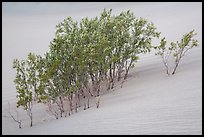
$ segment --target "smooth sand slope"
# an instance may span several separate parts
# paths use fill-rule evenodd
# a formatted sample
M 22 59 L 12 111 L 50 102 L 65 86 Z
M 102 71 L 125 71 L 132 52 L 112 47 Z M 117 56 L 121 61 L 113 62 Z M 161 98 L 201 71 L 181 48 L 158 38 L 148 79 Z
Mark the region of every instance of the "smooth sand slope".
M 32 128 L 28 127 L 11 131 L 10 129 L 4 132 L 8 134 L 202 134 L 202 77 L 201 48 L 197 48 L 187 55 L 179 67 L 176 75 L 167 77 L 165 74 L 160 59 L 152 55 L 147 55 L 143 56 L 136 66 L 134 70 L 131 71 L 128 81 L 124 84 L 123 88 L 119 88 L 106 94 L 101 97 L 101 107 L 97 110 L 95 105 L 85 111 L 81 111 L 72 115 L 69 117 L 56 120 L 47 121 L 43 123 L 36 123 Z M 9 122 L 8 124 L 15 124 Z
M 136 64 L 134 69 L 131 70 L 128 76 L 128 80 L 124 83 L 123 88 L 117 87 L 112 91 L 101 96 L 101 105 L 98 110 L 93 102 L 90 109 L 73 114 L 69 117 L 56 120 L 52 118 L 46 113 L 43 105 L 34 106 L 34 124 L 32 128 L 29 127 L 29 119 L 24 111 L 20 111 L 19 115 L 23 122 L 22 129 L 17 129 L 18 125 L 12 119 L 8 118 L 2 117 L 2 134 L 202 134 L 202 30 L 202 21 L 201 4 L 184 4 L 182 11 L 182 4 L 181 3 L 176 6 L 172 6 L 172 4 L 167 4 L 162 7 L 156 4 L 148 4 L 148 13 L 142 15 L 154 21 L 159 30 L 167 37 L 167 40 L 180 40 L 183 34 L 195 29 L 198 34 L 196 38 L 198 39 L 200 44 L 198 48 L 193 49 L 187 53 L 185 57 L 181 61 L 176 74 L 172 76 L 166 76 L 164 68 L 161 58 L 153 53 L 149 53 L 145 55 L 141 55 L 139 60 Z M 7 114 L 5 110 L 9 101 L 12 107 L 15 105 L 15 94 L 3 88 L 2 116 L 3 115 Z M 165 7 L 171 7 L 172 13 L 178 13 L 170 17 L 170 10 Z M 6 83 L 9 88 L 9 85 L 14 83 Z M 135 14 L 140 13 L 135 10 Z M 145 9 L 145 4 L 144 7 L 140 9 Z M 132 7 L 130 2 L 129 6 Z M 126 9 L 128 6 L 126 3 Z

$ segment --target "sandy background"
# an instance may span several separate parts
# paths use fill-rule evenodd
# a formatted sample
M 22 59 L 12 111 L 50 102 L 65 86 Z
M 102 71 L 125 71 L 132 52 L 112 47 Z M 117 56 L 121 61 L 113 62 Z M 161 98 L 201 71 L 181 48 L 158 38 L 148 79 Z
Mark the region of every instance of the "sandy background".
M 42 105 L 34 106 L 34 125 L 31 129 L 28 125 L 29 120 L 24 111 L 20 111 L 20 116 L 23 121 L 23 129 L 18 129 L 16 123 L 11 119 L 2 117 L 2 134 L 202 134 L 202 3 L 68 3 L 64 4 L 54 3 L 50 4 L 46 3 L 13 3 L 10 5 L 7 3 L 3 3 L 2 26 L 2 105 L 2 115 L 6 115 L 7 102 L 11 103 L 11 107 L 15 105 L 15 100 L 16 93 L 13 81 L 15 77 L 15 72 L 12 68 L 12 62 L 13 58 L 24 59 L 30 51 L 42 55 L 48 50 L 48 46 L 54 35 L 55 29 L 55 25 L 68 16 L 72 16 L 74 19 L 79 20 L 84 17 L 94 17 L 99 15 L 103 8 L 112 8 L 114 14 L 120 13 L 121 11 L 129 9 L 134 12 L 137 17 L 142 17 L 152 21 L 167 39 L 169 41 L 176 41 L 181 39 L 182 35 L 193 29 L 199 34 L 195 37 L 199 40 L 200 46 L 191 50 L 183 59 L 177 71 L 176 75 L 168 77 L 165 74 L 163 65 L 161 59 L 152 53 L 141 56 L 135 67 L 130 73 L 128 80 L 124 85 L 122 89 L 117 88 L 110 93 L 106 94 L 101 97 L 102 102 L 101 107 L 97 110 L 94 105 L 89 109 L 75 114 L 69 117 L 56 120 L 49 117 Z M 41 121 L 46 118 L 49 121 Z

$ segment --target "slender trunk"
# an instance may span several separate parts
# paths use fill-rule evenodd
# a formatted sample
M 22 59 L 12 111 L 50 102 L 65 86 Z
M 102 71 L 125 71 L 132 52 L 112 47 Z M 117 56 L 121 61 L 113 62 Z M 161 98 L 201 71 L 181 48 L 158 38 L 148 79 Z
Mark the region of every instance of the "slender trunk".
M 105 80 L 109 79 L 108 78 L 107 76 L 107 72 L 104 72 Z
M 87 102 L 87 107 L 90 108 L 89 102 L 90 100 L 90 95 L 92 97 L 94 95 L 90 92 L 90 88 L 86 89 L 88 90 L 88 92 L 87 96 L 88 94 L 87 99 L 88 99 Z
M 69 101 L 70 113 L 72 113 L 72 94 L 68 97 Z
M 90 100 L 88 96 L 87 104 L 88 108 L 90 108 L 89 101 Z
M 84 110 L 86 110 L 86 106 L 85 95 L 84 96 Z
M 124 80 L 127 79 L 128 71 L 127 69 L 124 77 Z
M 62 97 L 60 95 L 59 100 L 60 98 L 61 109 L 63 113 L 64 111 L 64 107 Z
M 81 93 L 77 92 L 78 102 L 78 107 L 81 107 L 80 102 L 80 94 Z
M 79 100 L 80 102 L 79 97 L 79 91 L 77 91 L 76 95 L 75 99 L 76 97 L 76 113 L 78 111 L 79 105 Z
M 94 78 L 97 80 L 96 83 L 96 91 L 97 97 L 99 95 L 100 89 L 100 80 L 101 82 L 100 78 L 96 78 L 98 77 Z
M 32 127 L 33 123 L 32 111 L 31 108 L 29 108 L 28 113 L 28 114 L 30 118 L 30 127 Z
M 75 112 L 77 112 L 78 104 L 76 100 Z
M 64 110 L 63 101 L 61 95 L 59 98 L 60 102 L 59 106 L 60 112 L 60 116 L 62 117 Z
M 115 88 L 114 87 L 114 79 L 112 79 L 111 85 L 111 89 Z
M 30 127 L 32 127 L 33 124 L 31 123 L 33 123 L 32 112 L 31 113 L 30 119 L 31 119 Z
M 93 97 L 94 96 L 91 92 L 89 88 L 88 90 L 89 94 Z
M 180 48 L 179 56 L 177 56 L 176 61 L 175 60 L 176 65 L 172 73 L 172 75 L 174 75 L 178 66 L 180 61 L 182 57 L 183 55 L 184 57 L 185 52 L 183 47 L 181 50 Z
M 97 96 L 99 96 L 100 90 L 100 85 L 97 85 Z
M 125 80 L 127 76 L 126 77 L 127 73 L 127 60 L 125 63 L 125 74 L 124 78 L 123 83 L 124 81 Z
M 118 81 L 120 81 L 121 80 L 121 76 L 123 71 L 124 63 L 124 57 L 120 63 L 119 62 L 118 73 Z
M 82 95 L 84 102 L 84 110 L 86 110 L 86 104 L 85 100 L 86 98 L 84 90 L 86 89 L 83 90 L 82 88 L 81 93 L 82 91 Z
M 126 68 L 125 66 L 126 70 L 125 75 L 121 85 L 121 89 L 123 85 L 123 84 L 127 78 L 128 73 L 130 68 L 132 64 L 132 60 L 130 63 L 128 67 L 127 66 L 127 60 L 126 62 Z
M 115 62 L 113 65 L 113 80 L 115 77 Z
M 112 65 L 110 63 L 109 70 L 109 75 L 110 79 L 109 77 L 108 89 L 107 90 L 111 89 L 111 84 L 113 80 L 112 75 Z
M 29 102 L 28 106 L 26 107 L 28 108 L 27 113 L 30 119 L 30 127 L 32 127 L 33 123 L 32 125 L 33 121 L 32 114 L 32 104 L 33 106 L 32 102 Z
M 182 57 L 182 56 L 184 49 L 181 49 L 181 51 L 179 55 L 176 59 L 176 63 L 175 61 L 176 65 L 172 73 L 172 75 L 174 75 L 179 64 L 180 60 Z
M 129 70 L 132 64 L 132 61 L 131 61 L 128 67 L 127 69 L 126 67 L 126 74 L 125 72 L 124 81 L 126 79 L 129 72 Z
M 122 69 L 121 65 L 119 65 L 118 70 L 118 76 L 117 81 L 120 81 L 121 77 Z
M 21 128 L 21 120 L 17 123 L 19 124 L 19 128 Z
M 95 81 L 96 79 L 95 83 L 95 87 L 96 95 L 98 95 L 100 90 L 100 78 L 96 77 L 99 75 L 95 75 Z
M 36 91 L 37 87 L 36 82 L 34 84 L 34 95 L 33 100 L 36 101 L 37 101 L 37 89 Z
M 178 66 L 178 63 L 176 63 L 176 65 L 172 73 L 172 75 L 174 75 Z
M 110 63 L 109 68 L 110 72 L 109 70 L 109 75 L 112 79 L 112 65 Z
M 99 108 L 100 102 L 100 96 L 97 96 L 96 99 L 96 107 Z
M 91 65 L 89 63 L 89 68 L 90 66 L 89 70 L 89 74 L 91 78 L 92 84 L 92 86 L 95 80 L 94 79 L 94 75 L 92 69 L 91 70 Z
M 115 88 L 114 87 L 114 83 L 115 75 L 115 64 L 114 62 L 113 70 L 113 74 L 111 82 L 111 89 Z
M 166 74 L 169 75 L 169 69 L 167 67 L 166 72 Z
M 169 53 L 169 54 L 165 56 L 163 54 L 162 58 L 164 65 L 165 66 L 167 75 L 170 75 L 169 71 L 168 62 L 167 64 L 169 56 L 171 53 Z
M 95 75 L 91 74 L 92 86 L 93 92 L 95 92 L 95 83 L 94 76 Z
M 100 67 L 101 69 L 99 71 L 99 75 L 100 79 L 104 80 L 103 79 L 102 74 L 102 66 Z
M 168 76 L 169 74 L 169 68 L 167 62 L 164 62 L 165 68 L 166 66 L 166 72 Z

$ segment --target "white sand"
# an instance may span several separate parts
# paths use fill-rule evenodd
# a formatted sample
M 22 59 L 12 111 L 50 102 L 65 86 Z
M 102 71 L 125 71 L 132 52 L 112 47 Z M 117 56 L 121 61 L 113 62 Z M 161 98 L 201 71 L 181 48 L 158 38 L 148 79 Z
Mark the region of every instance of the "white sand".
M 23 129 L 18 129 L 16 124 L 9 118 L 2 118 L 2 134 L 202 134 L 202 30 L 202 7 L 201 3 L 179 3 L 175 5 L 175 3 L 168 4 L 159 3 L 158 5 L 151 3 L 148 6 L 148 11 L 140 15 L 151 19 L 162 33 L 170 40 L 179 40 L 183 34 L 194 28 L 198 34 L 197 38 L 200 43 L 200 47 L 191 50 L 186 55 L 181 62 L 176 74 L 168 77 L 165 72 L 162 62 L 159 56 L 155 56 L 153 53 L 142 55 L 135 67 L 130 73 L 127 82 L 125 82 L 123 88 L 117 88 L 109 93 L 105 94 L 101 97 L 101 107 L 98 109 L 94 106 L 87 110 L 78 112 L 68 117 L 57 120 L 49 118 L 45 111 L 44 106 L 40 105 L 34 106 L 34 125 L 31 129 L 29 126 L 29 120 L 25 112 L 21 111 L 20 117 L 23 121 Z M 15 94 L 6 90 L 7 88 L 3 87 L 2 102 L 2 115 L 6 114 L 5 110 L 8 100 L 13 106 L 15 102 Z M 128 7 L 132 8 L 131 2 L 128 6 L 128 4 L 120 5 L 122 9 Z M 138 15 L 140 10 L 133 9 L 134 13 Z M 13 83 L 7 83 L 3 85 L 12 86 Z M 145 5 L 143 3 L 140 8 L 144 10 Z M 47 121 L 43 122 L 42 119 L 50 119 Z M 118 5 L 117 10 L 120 9 Z

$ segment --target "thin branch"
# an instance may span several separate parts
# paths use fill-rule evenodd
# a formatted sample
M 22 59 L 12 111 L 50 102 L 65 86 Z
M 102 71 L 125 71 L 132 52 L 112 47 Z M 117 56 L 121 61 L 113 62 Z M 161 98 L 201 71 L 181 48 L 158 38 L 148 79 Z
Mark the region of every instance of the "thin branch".
M 18 123 L 20 129 L 21 127 L 21 120 L 18 120 L 18 113 L 16 109 L 17 117 L 16 119 L 11 113 L 10 110 L 10 104 L 8 102 L 8 110 L 7 111 L 12 119 L 16 122 Z M 7 117 L 9 116 L 4 116 Z

